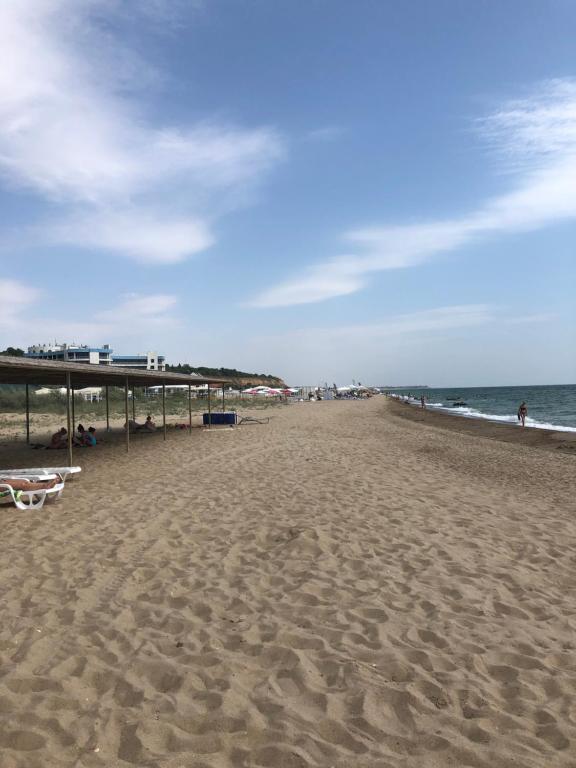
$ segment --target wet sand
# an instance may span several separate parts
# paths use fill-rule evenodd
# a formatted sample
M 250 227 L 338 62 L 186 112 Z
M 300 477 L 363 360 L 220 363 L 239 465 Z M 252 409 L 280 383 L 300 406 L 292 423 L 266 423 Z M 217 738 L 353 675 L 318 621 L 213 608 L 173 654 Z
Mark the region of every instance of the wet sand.
M 569 432 L 529 427 L 523 428 L 519 425 L 494 422 L 483 419 L 469 418 L 457 415 L 444 411 L 433 410 L 429 408 L 425 409 L 396 400 L 389 400 L 396 414 L 414 422 L 418 422 L 444 429 L 520 445 L 555 451 L 559 451 L 576 454 L 576 432 Z
M 127 457 L 119 434 L 97 449 L 77 452 L 84 473 L 67 486 L 62 499 L 38 512 L 25 513 L 3 506 L 0 557 L 0 761 L 1 768 L 306 768 L 573 768 L 576 764 L 576 577 L 575 456 L 457 430 L 398 412 L 402 407 L 378 397 L 369 401 L 292 404 L 269 412 L 270 424 L 227 429 L 141 436 Z M 0 449 L 0 466 L 28 466 L 64 453 L 36 451 L 14 444 Z

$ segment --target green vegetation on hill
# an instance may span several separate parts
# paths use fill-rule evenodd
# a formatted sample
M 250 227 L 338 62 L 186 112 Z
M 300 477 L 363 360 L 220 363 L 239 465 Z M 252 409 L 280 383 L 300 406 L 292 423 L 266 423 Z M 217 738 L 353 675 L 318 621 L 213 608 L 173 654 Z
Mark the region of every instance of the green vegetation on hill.
M 26 353 L 22 349 L 9 346 L 4 350 L 0 352 L 0 356 L 7 356 L 22 357 Z
M 232 381 L 257 381 L 269 384 L 276 383 L 282 383 L 282 378 L 268 374 L 251 373 L 240 371 L 236 369 L 203 367 L 205 366 L 194 367 L 188 364 L 179 364 L 177 365 L 167 365 L 166 370 L 171 372 L 187 374 L 195 373 L 202 376 L 215 378 L 224 377 Z

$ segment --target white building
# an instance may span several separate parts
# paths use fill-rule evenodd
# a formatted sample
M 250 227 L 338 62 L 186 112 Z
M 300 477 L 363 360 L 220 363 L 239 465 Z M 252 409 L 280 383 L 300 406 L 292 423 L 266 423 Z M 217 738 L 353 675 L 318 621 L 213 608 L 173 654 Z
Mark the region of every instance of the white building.
M 109 345 L 104 345 L 100 348 L 74 344 L 41 344 L 30 346 L 25 354 L 26 357 L 37 359 L 52 360 L 64 362 L 86 363 L 93 364 L 108 365 L 112 364 L 112 350 Z
M 164 356 L 151 352 L 135 355 L 114 355 L 110 345 L 106 344 L 101 347 L 91 347 L 87 345 L 67 344 L 41 344 L 30 346 L 25 354 L 28 358 L 101 365 L 110 365 L 127 368 L 160 371 L 164 371 L 166 367 Z
M 166 367 L 165 361 L 165 357 L 154 352 L 148 352 L 144 355 L 112 355 L 112 365 L 120 367 L 132 368 L 148 370 L 164 371 Z

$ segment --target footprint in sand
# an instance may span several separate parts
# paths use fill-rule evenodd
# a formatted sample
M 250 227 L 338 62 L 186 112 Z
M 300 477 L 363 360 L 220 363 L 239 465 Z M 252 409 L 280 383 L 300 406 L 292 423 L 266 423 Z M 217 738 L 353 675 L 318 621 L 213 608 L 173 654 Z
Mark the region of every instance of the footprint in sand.
M 17 751 L 31 751 L 40 749 L 46 745 L 46 739 L 42 736 L 34 732 L 21 730 L 9 731 L 0 730 L 0 747 Z
M 548 745 L 557 750 L 562 750 L 567 749 L 570 745 L 570 741 L 553 722 L 540 728 L 536 732 L 536 736 L 546 742 Z

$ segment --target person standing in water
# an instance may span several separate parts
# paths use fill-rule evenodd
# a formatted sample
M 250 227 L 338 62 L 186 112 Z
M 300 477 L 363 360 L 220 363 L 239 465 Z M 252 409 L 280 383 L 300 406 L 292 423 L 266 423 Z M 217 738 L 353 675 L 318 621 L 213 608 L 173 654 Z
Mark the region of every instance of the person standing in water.
M 526 404 L 523 400 L 518 410 L 518 420 L 521 421 L 521 424 L 523 428 L 525 425 L 525 421 L 528 413 L 528 409 Z

